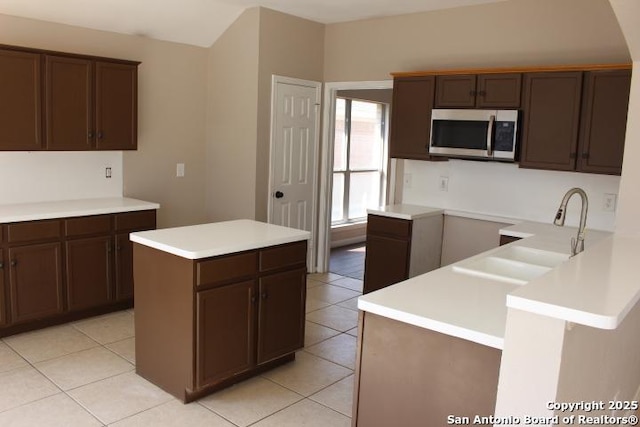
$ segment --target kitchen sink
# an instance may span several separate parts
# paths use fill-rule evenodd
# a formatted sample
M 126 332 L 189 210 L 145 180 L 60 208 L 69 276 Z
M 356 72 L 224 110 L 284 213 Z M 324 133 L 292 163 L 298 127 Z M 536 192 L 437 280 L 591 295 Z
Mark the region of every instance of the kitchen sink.
M 519 246 L 513 246 L 497 252 L 490 256 L 461 262 L 452 266 L 453 271 L 460 273 L 521 285 L 525 284 L 531 280 L 546 273 L 559 264 L 568 259 L 568 255 Z

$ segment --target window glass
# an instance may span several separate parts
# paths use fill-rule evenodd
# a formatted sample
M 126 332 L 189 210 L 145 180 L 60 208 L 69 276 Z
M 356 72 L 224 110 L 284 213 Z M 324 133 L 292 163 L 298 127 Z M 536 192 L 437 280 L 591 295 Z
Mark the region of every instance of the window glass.
M 377 171 L 373 172 L 353 172 L 350 176 L 350 181 L 348 213 L 349 219 L 362 218 L 366 217 L 366 212 L 367 208 L 375 208 L 379 207 L 380 201 L 380 172 Z
M 383 105 L 370 102 L 352 101 L 350 130 L 349 161 L 349 170 L 378 169 L 382 163 L 382 123 Z

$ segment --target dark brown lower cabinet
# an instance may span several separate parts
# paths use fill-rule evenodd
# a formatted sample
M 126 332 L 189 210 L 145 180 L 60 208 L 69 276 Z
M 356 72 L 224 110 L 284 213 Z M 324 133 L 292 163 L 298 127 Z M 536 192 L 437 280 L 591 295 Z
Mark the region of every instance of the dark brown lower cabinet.
M 129 239 L 129 233 L 119 234 L 115 236 L 115 298 L 119 301 L 133 298 L 134 293 L 133 286 L 133 244 Z
M 250 280 L 197 292 L 197 378 L 198 387 L 202 387 L 219 382 L 224 379 L 248 370 L 255 364 L 254 337 L 255 311 L 253 307 L 254 291 L 254 281 Z
M 284 354 L 290 353 L 304 346 L 304 324 L 305 310 L 306 284 L 306 270 L 303 268 L 295 270 L 266 276 L 259 279 L 258 334 L 257 363 L 267 362 Z
M 364 293 L 368 293 L 385 287 L 392 284 L 405 280 L 409 277 L 409 262 L 410 240 L 384 236 L 368 235 L 366 245 Z
M 108 304 L 111 299 L 111 271 L 112 267 L 111 258 L 112 246 L 111 235 L 75 240 L 66 242 L 67 297 L 69 310 L 80 310 Z
M 521 239 L 520 238 L 504 235 L 500 235 L 500 239 L 499 242 L 500 246 L 508 244 Z
M 133 305 L 133 263 L 132 244 L 129 240 L 129 232 L 155 229 L 155 210 L 77 217 L 19 222 L 0 225 L 0 337 L 129 307 Z
M 19 323 L 49 317 L 63 312 L 63 287 L 61 263 L 62 252 L 61 243 L 46 243 L 48 244 L 31 245 L 12 248 L 8 249 L 9 266 L 10 270 L 9 275 L 11 314 L 13 323 Z
M 5 267 L 3 251 L 0 248 L 0 326 L 5 325 L 7 317 L 7 312 L 5 294 L 6 290 L 5 289 L 5 278 L 4 280 L 5 272 Z M 0 242 L 1 240 L 1 233 L 0 235 Z
M 306 240 L 292 243 L 195 260 L 184 258 L 139 244 L 133 244 L 136 310 L 136 372 L 186 403 L 295 358 L 295 351 L 304 346 L 304 335 L 306 286 Z

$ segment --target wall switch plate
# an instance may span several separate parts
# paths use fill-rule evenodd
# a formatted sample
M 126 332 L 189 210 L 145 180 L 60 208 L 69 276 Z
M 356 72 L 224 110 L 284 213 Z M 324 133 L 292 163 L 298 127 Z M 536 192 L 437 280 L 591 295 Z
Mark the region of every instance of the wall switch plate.
M 106 167 L 105 170 L 105 178 L 110 179 L 112 176 L 112 168 L 110 167 Z
M 185 164 L 183 163 L 177 163 L 176 172 L 176 176 L 179 177 L 184 177 L 185 175 Z
M 405 173 L 404 176 L 403 182 L 404 188 L 410 189 L 412 186 L 412 174 L 410 173 Z
M 440 176 L 439 180 L 439 184 L 438 187 L 440 191 L 447 192 L 448 190 L 448 179 L 450 179 L 446 176 Z
M 603 210 L 607 212 L 615 212 L 617 199 L 617 195 L 615 194 L 609 193 L 605 193 L 604 195 L 603 206 Z

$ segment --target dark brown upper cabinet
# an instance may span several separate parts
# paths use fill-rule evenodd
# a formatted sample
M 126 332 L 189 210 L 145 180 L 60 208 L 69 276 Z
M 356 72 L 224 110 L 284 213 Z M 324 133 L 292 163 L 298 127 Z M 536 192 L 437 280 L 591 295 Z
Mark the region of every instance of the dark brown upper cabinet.
M 436 87 L 435 108 L 508 108 L 515 109 L 520 108 L 521 98 L 522 73 L 493 73 L 491 74 L 462 74 L 440 75 L 436 77 Z
M 584 86 L 582 108 L 582 117 L 579 141 L 579 147 L 576 170 L 581 172 L 598 173 L 620 175 L 622 166 L 631 77 L 631 70 L 587 71 L 584 77 Z
M 137 65 L 112 62 L 96 61 L 95 65 L 96 87 L 96 108 L 95 112 L 96 132 L 96 148 L 103 150 L 133 150 L 137 148 Z
M 92 148 L 94 123 L 93 116 L 93 66 L 91 60 L 72 57 L 45 55 L 45 75 L 46 147 L 50 150 L 87 150 Z
M 41 55 L 38 53 L 18 51 L 0 48 L 0 150 L 20 150 L 29 151 L 42 149 L 42 107 L 41 98 L 42 92 L 41 69 Z
M 64 150 L 68 151 L 97 150 L 136 150 L 137 144 L 137 62 L 6 46 L 1 46 L 0 51 L 0 150 Z
M 435 76 L 425 76 L 423 77 L 400 77 L 394 79 L 389 149 L 390 157 L 420 160 L 429 160 L 428 147 L 430 136 L 431 112 L 433 108 L 435 85 Z
M 540 72 L 524 74 L 523 127 L 521 143 L 520 167 L 570 171 L 575 170 L 580 113 L 582 82 L 582 72 Z

